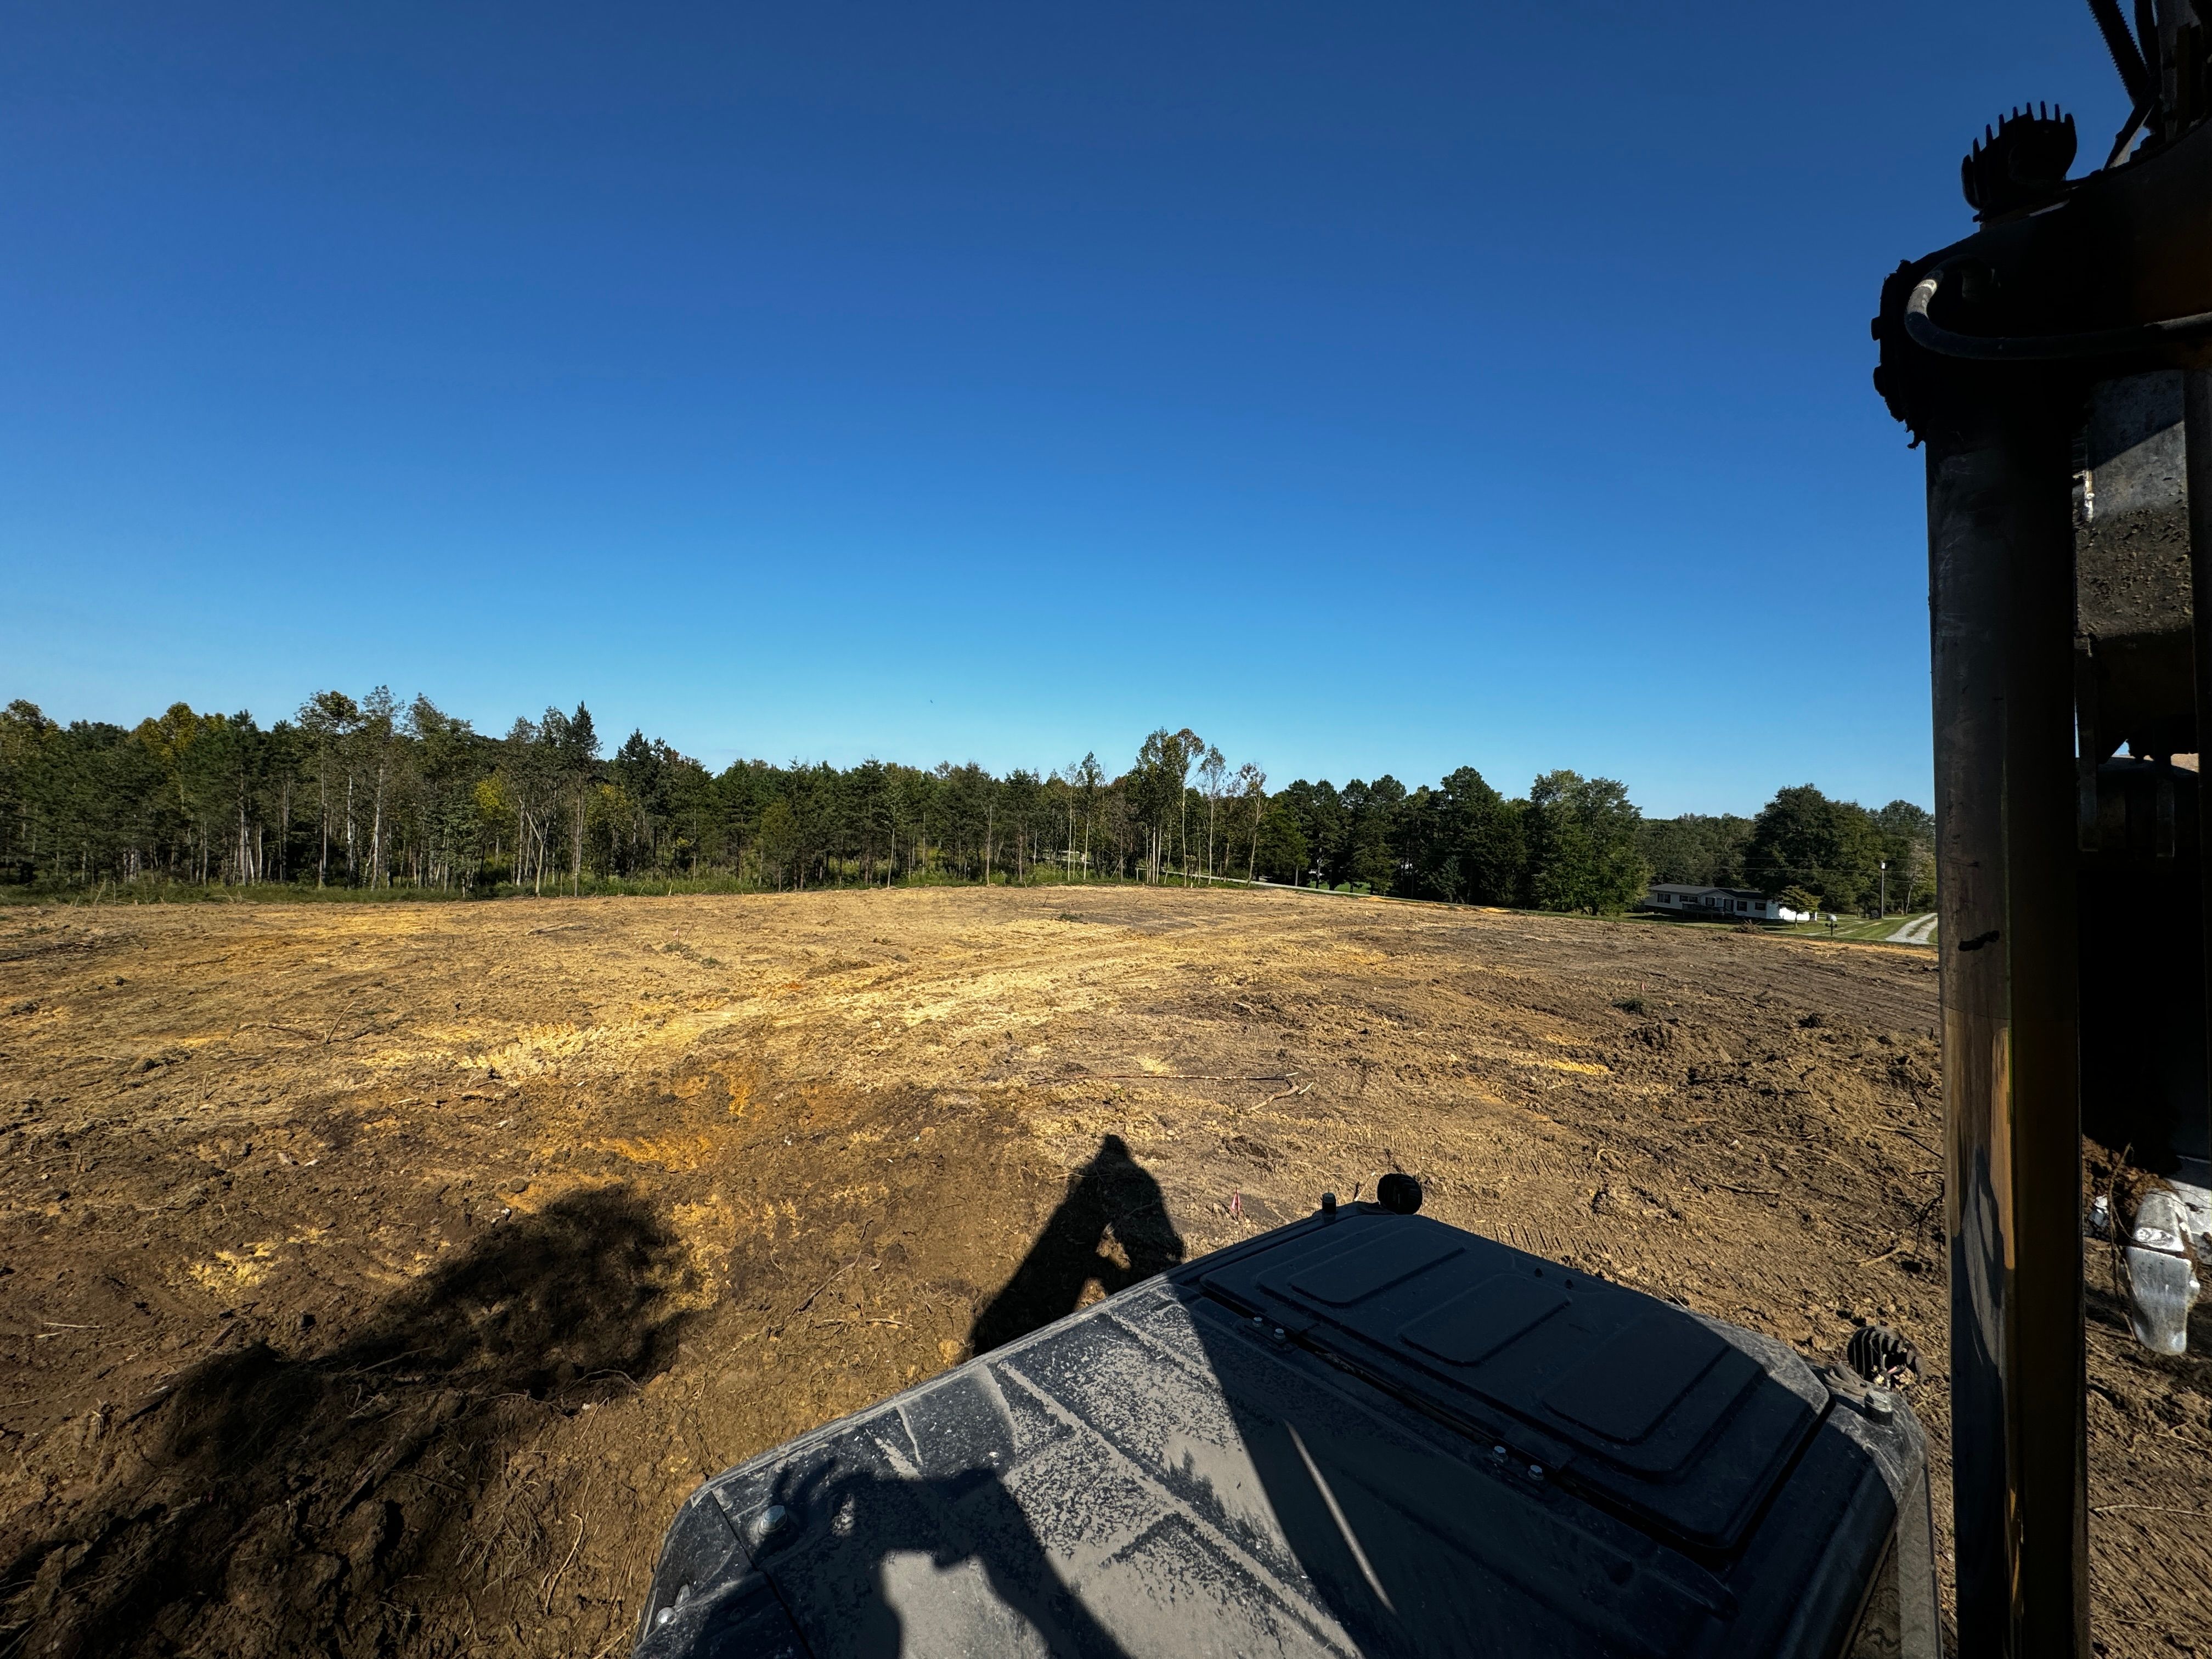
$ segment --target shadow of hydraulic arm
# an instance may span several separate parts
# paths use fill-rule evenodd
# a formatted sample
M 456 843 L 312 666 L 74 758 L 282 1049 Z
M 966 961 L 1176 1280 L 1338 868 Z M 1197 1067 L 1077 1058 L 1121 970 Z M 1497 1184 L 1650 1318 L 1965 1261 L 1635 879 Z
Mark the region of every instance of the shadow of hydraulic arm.
M 1088 1285 L 1095 1283 L 1110 1295 L 1182 1262 L 1186 1246 L 1170 1221 L 1157 1180 L 1133 1158 L 1120 1136 L 1106 1135 L 1093 1158 L 1071 1177 L 1066 1195 L 1004 1287 L 979 1313 L 970 1330 L 970 1352 L 988 1352 L 1076 1310 Z M 1118 1261 L 1103 1248 L 1110 1236 L 1127 1259 Z

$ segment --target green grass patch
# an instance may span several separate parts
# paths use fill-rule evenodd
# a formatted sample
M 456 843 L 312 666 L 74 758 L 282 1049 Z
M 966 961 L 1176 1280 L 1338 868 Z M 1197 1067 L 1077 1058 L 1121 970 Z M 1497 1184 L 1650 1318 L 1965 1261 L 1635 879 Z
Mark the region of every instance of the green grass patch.
M 1926 913 L 1894 915 L 1883 918 L 1839 918 L 1832 930 L 1825 921 L 1793 924 L 1780 930 L 1793 935 L 1855 942 L 1888 942 L 1895 933 L 1920 919 Z M 1933 929 L 1924 942 L 1932 945 L 1936 941 Z

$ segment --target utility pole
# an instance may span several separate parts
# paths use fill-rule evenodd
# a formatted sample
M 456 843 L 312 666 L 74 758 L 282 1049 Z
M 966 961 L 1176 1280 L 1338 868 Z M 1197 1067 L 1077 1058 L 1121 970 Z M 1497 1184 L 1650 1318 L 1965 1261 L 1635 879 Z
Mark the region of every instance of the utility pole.
M 1887 860 L 1878 860 L 1881 875 L 1881 892 L 1878 902 L 1878 919 L 1887 918 Z

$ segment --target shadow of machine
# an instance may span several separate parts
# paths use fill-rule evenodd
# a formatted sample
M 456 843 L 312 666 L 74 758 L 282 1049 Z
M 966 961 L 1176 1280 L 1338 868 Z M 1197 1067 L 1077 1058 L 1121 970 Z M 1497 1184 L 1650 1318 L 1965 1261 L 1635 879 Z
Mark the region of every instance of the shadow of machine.
M 1937 1635 L 1923 1442 L 1911 1414 L 1890 1390 L 1809 1364 L 1785 1346 L 1418 1216 L 1418 1185 L 1394 1175 L 1373 1204 L 1338 1206 L 1166 1272 L 1021 1335 L 988 1321 L 1002 1343 L 940 1377 L 723 1474 L 687 1499 L 663 1547 L 637 1651 L 641 1659 L 778 1655 L 878 1659 L 900 1655 L 1583 1654 L 1935 1655 Z M 1100 1182 L 1142 1197 L 1150 1183 L 1112 1141 L 1082 1174 L 1007 1289 L 1036 1316 L 1072 1300 L 1107 1228 Z
M 2089 1651 L 2083 1244 L 2083 1135 L 2153 1179 L 2110 1194 L 2130 1326 L 2157 1352 L 2184 1352 L 2202 1253 L 2212 1245 L 2212 1121 L 2207 1101 L 2207 858 L 2199 757 L 2212 738 L 2212 27 L 2189 0 L 2141 0 L 2130 21 L 2117 0 L 2090 0 L 2089 10 L 2127 91 L 2130 112 L 2098 168 L 2074 179 L 2075 119 L 2042 104 L 2013 110 L 1971 148 L 1961 176 L 1979 228 L 1962 240 L 1898 266 L 1881 294 L 1875 387 L 1926 450 L 1950 1267 L 1954 1477 L 1960 1649 L 1968 1657 Z
M 258 1341 L 194 1364 L 149 1413 L 152 1443 L 66 1533 L 42 1539 L 7 1565 L 0 1581 L 15 1591 L 0 1618 L 0 1650 L 58 1655 L 213 1651 L 276 1654 L 390 1650 L 406 1636 L 406 1611 L 392 1605 L 386 1587 L 436 1568 L 459 1541 L 453 1527 L 545 1401 L 572 1405 L 614 1395 L 666 1369 L 689 1316 L 670 1295 L 688 1285 L 688 1253 L 655 1214 L 627 1191 L 605 1189 L 577 1194 L 499 1229 L 399 1291 L 347 1340 L 323 1354 L 294 1358 Z
M 970 1333 L 970 1353 L 983 1353 L 1074 1311 L 1088 1287 L 1095 1282 L 1110 1295 L 1183 1261 L 1185 1246 L 1169 1218 L 1157 1181 L 1133 1159 L 1118 1135 L 1103 1136 L 1096 1156 L 1070 1178 L 1067 1193 L 1006 1285 L 978 1314 Z

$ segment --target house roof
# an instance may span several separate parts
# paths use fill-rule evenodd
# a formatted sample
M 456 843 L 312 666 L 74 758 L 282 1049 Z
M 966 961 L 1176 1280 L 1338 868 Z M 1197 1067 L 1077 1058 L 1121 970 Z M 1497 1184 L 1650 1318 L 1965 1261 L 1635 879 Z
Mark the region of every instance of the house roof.
M 1666 892 L 1698 896 L 1718 896 L 1755 901 L 1771 901 L 1773 896 L 1753 890 L 1739 890 L 1683 884 L 1654 883 L 1650 889 L 1652 893 Z

